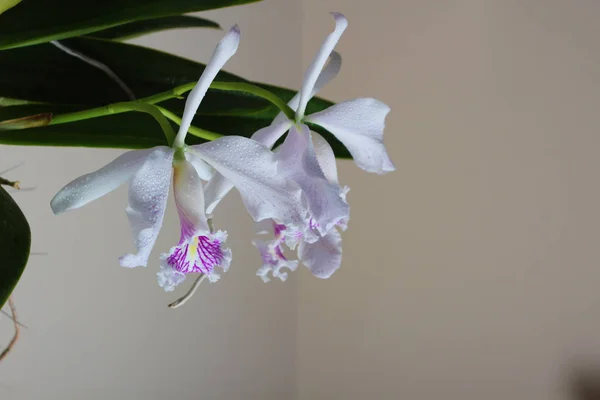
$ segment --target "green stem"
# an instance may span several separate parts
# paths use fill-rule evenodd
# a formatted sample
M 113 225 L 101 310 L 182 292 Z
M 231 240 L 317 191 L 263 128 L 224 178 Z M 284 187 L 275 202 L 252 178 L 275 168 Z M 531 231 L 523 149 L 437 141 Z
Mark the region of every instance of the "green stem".
M 156 106 L 135 101 L 110 104 L 106 106 L 77 112 L 55 115 L 48 125 L 54 125 L 72 122 L 98 117 L 114 114 L 118 114 L 131 111 L 137 111 L 147 113 L 154 117 L 161 127 L 170 146 L 174 142 L 175 134 L 169 122 Z
M 168 143 L 171 147 L 176 136 L 169 121 L 165 117 L 156 106 L 140 102 L 133 101 L 131 102 L 126 102 L 109 105 L 109 109 L 119 112 L 135 111 L 144 112 L 149 114 L 156 119 L 164 133 Z
M 243 82 L 213 82 L 209 88 L 213 89 L 227 91 L 235 91 L 247 93 L 263 98 L 278 107 L 290 119 L 294 120 L 295 112 L 285 102 L 275 95 L 267 90 L 252 84 Z M 110 110 L 109 106 L 104 106 L 87 110 L 70 113 L 55 115 L 50 125 L 66 123 L 109 115 L 133 110 L 130 109 Z M 179 86 L 168 91 L 160 93 L 133 101 L 118 104 L 144 103 L 149 104 L 155 104 L 169 99 L 181 97 L 185 93 L 191 90 L 196 84 L 195 82 Z
M 105 106 L 76 112 L 54 115 L 48 125 L 56 125 L 132 111 L 146 112 L 154 117 L 161 126 L 169 144 L 173 143 L 175 136 L 170 124 L 165 118 L 166 117 L 179 124 L 181 123 L 181 119 L 171 112 L 163 108 L 159 110 L 154 104 L 173 98 L 177 98 L 194 88 L 195 82 L 179 86 L 171 90 L 134 101 L 117 103 Z M 253 84 L 244 82 L 213 82 L 209 88 L 224 91 L 237 91 L 251 94 L 269 101 L 281 110 L 292 121 L 295 117 L 295 112 L 282 100 L 277 96 L 269 91 Z M 195 127 L 190 127 L 189 132 L 201 138 L 208 140 L 214 140 L 222 135 Z
M 253 84 L 244 82 L 213 82 L 209 88 L 226 91 L 235 91 L 247 93 L 260 97 L 270 102 L 280 109 L 285 114 L 287 118 L 293 121 L 295 118 L 295 111 L 288 106 L 283 100 L 271 92 Z
M 223 136 L 223 135 L 213 132 L 196 127 L 192 125 L 189 127 L 188 132 L 193 135 L 206 140 L 211 141 L 219 138 Z M 174 113 L 164 108 L 159 106 L 155 106 L 166 118 L 174 122 L 179 125 L 181 125 L 182 119 Z

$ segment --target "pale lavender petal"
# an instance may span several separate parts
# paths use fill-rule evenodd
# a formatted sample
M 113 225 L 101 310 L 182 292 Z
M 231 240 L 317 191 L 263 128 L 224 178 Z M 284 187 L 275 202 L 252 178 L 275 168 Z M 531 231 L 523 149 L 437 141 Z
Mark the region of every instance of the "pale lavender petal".
M 195 167 L 188 160 L 176 160 L 173 164 L 173 178 L 174 196 L 180 220 L 181 228 L 181 242 L 185 241 L 198 234 L 208 234 L 210 230 L 204 210 L 204 198 L 203 185 Z
M 270 125 L 266 127 L 260 129 L 253 134 L 251 138 L 269 148 L 272 148 L 275 143 L 290 127 L 293 123 L 292 121 L 288 120 L 284 113 L 280 113 L 280 115 L 283 115 L 283 118 L 277 117 L 275 121 Z
M 271 218 L 279 221 L 299 224 L 303 223 L 306 210 L 302 204 L 300 188 L 293 182 L 281 176 L 277 170 L 277 161 L 274 154 L 267 148 L 253 140 L 236 136 L 228 136 L 203 144 L 189 147 L 221 174 L 237 188 L 248 211 L 255 221 Z
M 53 212 L 57 215 L 69 210 L 76 209 L 111 192 L 129 180 L 134 173 L 140 168 L 145 161 L 147 156 L 156 149 L 148 149 L 146 150 L 139 150 L 129 151 L 123 154 L 105 166 L 91 173 L 86 174 L 74 180 L 61 189 L 50 202 Z
M 349 151 L 359 167 L 367 171 L 381 174 L 396 170 L 388 155 L 383 142 L 383 132 L 385 125 L 385 119 L 390 109 L 387 105 L 375 99 L 369 98 L 360 98 L 337 104 L 323 111 L 307 116 L 305 120 L 325 128 L 339 139 Z
M 282 270 L 285 268 L 291 271 L 296 271 L 298 264 L 298 260 L 288 260 L 284 255 L 279 241 L 275 240 L 271 241 L 262 241 L 258 240 L 253 242 L 254 246 L 256 246 L 260 253 L 264 264 L 258 269 L 257 274 L 265 283 L 270 281 L 269 274 L 283 281 L 287 280 L 288 273 Z
M 319 278 L 327 279 L 341 266 L 342 256 L 341 237 L 337 230 L 333 229 L 325 236 L 314 243 L 301 242 L 298 249 L 298 256 L 305 266 L 309 268 L 313 275 Z
M 319 134 L 315 132 L 311 132 L 311 135 L 314 147 L 315 154 L 322 171 L 326 179 L 330 182 L 339 184 L 336 158 L 330 144 Z
M 310 98 L 318 78 L 326 62 L 347 26 L 349 21 L 340 13 L 332 13 L 335 20 L 335 30 L 326 38 L 317 54 L 306 72 L 300 94 L 299 106 L 296 115 L 297 120 L 300 120 L 304 115 L 309 98 Z
M 342 59 L 340 54 L 334 51 L 330 55 L 329 60 L 327 64 L 320 73 L 307 101 L 307 103 L 325 86 L 339 74 L 342 63 Z M 296 111 L 299 106 L 301 93 L 299 92 L 288 102 L 288 106 L 293 110 Z M 289 120 L 283 112 L 280 112 L 273 121 L 271 125 L 277 125 Z M 269 147 L 272 147 L 272 143 L 270 146 L 266 143 L 262 142 Z
M 311 218 L 309 222 L 312 228 L 317 229 L 322 236 L 328 232 L 341 220 L 347 219 L 349 215 L 349 207 L 342 194 L 343 189 L 336 183 L 329 182 L 321 169 L 314 150 L 309 130 L 305 125 L 301 125 L 301 131 L 295 126 L 291 128 L 286 139 L 277 153 L 279 161 L 279 170 L 281 174 L 295 181 L 301 188 L 309 209 Z
M 182 283 L 185 279 L 186 275 L 176 270 L 166 266 L 161 265 L 161 269 L 157 274 L 158 285 L 162 288 L 167 292 L 174 291 L 175 287 Z
M 128 254 L 120 258 L 120 266 L 132 268 L 139 266 L 146 266 L 150 254 L 162 225 L 170 186 L 172 168 L 173 150 L 166 147 L 159 147 L 149 154 L 145 162 L 134 175 L 129 186 L 129 205 L 126 210 L 130 223 L 135 246 L 137 250 L 137 254 Z
M 192 164 L 196 170 L 197 173 L 200 178 L 205 181 L 209 181 L 214 176 L 215 172 L 213 168 L 201 159 L 190 152 L 185 151 L 185 156 L 186 160 Z
M 251 138 L 264 145 L 271 149 L 276 142 L 290 127 L 292 123 L 283 112 L 280 112 L 269 126 L 263 128 L 255 132 Z M 221 175 L 216 173 L 205 187 L 205 196 L 206 210 L 207 214 L 212 214 L 215 208 L 234 186 Z M 311 94 L 310 99 L 314 96 L 327 84 L 336 77 L 340 70 L 342 61 L 341 56 L 335 50 L 331 55 L 328 63 L 319 76 Z M 299 93 L 292 98 L 288 104 L 293 110 L 297 109 L 299 102 Z
M 220 70 L 229 59 L 236 53 L 240 39 L 240 29 L 235 24 L 217 45 L 210 60 L 206 66 L 198 82 L 187 98 L 179 131 L 175 140 L 175 147 L 182 147 L 184 144 L 185 137 L 198 108 L 210 85 Z
M 232 183 L 225 178 L 224 176 L 217 172 L 216 172 L 209 182 L 207 184 L 205 188 L 205 206 L 207 214 L 211 215 L 216 207 L 220 202 L 229 192 L 234 187 Z

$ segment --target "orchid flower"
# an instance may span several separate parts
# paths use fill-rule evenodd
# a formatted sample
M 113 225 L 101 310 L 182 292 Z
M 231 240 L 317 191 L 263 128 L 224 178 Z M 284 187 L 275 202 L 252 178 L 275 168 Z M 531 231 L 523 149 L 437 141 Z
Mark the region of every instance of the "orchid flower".
M 219 279 L 216 267 L 226 272 L 231 261 L 231 251 L 223 246 L 227 236 L 223 231 L 213 232 L 205 213 L 204 198 L 204 181 L 209 180 L 216 171 L 237 188 L 248 211 L 255 221 L 270 219 L 284 220 L 293 225 L 302 221 L 305 212 L 301 202 L 301 192 L 297 185 L 278 174 L 276 156 L 268 148 L 253 140 L 237 136 L 223 137 L 208 143 L 190 146 L 185 145 L 185 137 L 198 108 L 211 83 L 225 63 L 237 51 L 240 35 L 238 27 L 234 26 L 219 43 L 198 82 L 187 98 L 180 128 L 171 147 L 159 146 L 151 149 L 128 151 L 107 165 L 94 172 L 79 177 L 61 189 L 51 201 L 51 207 L 55 214 L 78 208 L 105 195 L 129 181 L 129 204 L 126 210 L 132 230 L 136 253 L 127 254 L 119 259 L 121 266 L 130 268 L 147 265 L 149 257 L 162 225 L 172 175 L 174 195 L 181 226 L 181 235 L 178 243 L 162 255 L 158 280 L 159 285 L 167 291 L 171 291 L 190 273 L 203 273 L 213 282 Z
M 346 200 L 348 189 L 338 184 L 336 161 L 332 148 L 324 138 L 315 132 L 311 132 L 307 123 L 320 126 L 333 134 L 349 151 L 357 165 L 365 171 L 382 174 L 396 170 L 383 144 L 383 131 L 389 107 L 378 100 L 370 98 L 361 98 L 340 103 L 317 113 L 306 115 L 307 104 L 313 96 L 338 74 L 341 67 L 341 56 L 333 50 L 348 24 L 347 19 L 342 14 L 334 13 L 335 29 L 326 39 L 306 72 L 301 90 L 288 104 L 296 112 L 293 121 L 281 112 L 270 125 L 256 132 L 251 138 L 271 148 L 287 131 L 287 137 L 281 146 L 276 150 L 280 174 L 295 181 L 302 189 L 303 199 L 309 210 L 304 224 L 293 226 L 273 219 L 275 239 L 269 242 L 256 242 L 265 263 L 258 273 L 266 282 L 268 271 L 283 280 L 288 276 L 280 271 L 283 266 L 293 270 L 296 266 L 284 257 L 281 245 L 285 242 L 292 250 L 298 246 L 298 258 L 319 278 L 329 278 L 341 265 L 341 237 L 337 229 L 345 230 L 349 217 L 349 206 Z M 207 212 L 211 213 L 223 197 L 234 187 L 224 176 L 216 173 L 207 186 Z

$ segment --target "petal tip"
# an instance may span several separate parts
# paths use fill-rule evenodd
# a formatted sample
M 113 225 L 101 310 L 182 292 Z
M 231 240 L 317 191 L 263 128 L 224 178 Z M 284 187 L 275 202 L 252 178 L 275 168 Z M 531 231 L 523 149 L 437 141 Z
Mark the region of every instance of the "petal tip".
M 238 47 L 241 36 L 241 32 L 238 24 L 234 24 L 223 38 L 220 43 L 221 46 L 227 46 L 232 55 L 236 52 Z
M 231 27 L 230 30 L 231 33 L 240 36 L 241 34 L 241 32 L 238 24 L 237 23 Z
M 336 29 L 345 29 L 348 25 L 348 21 L 346 17 L 341 13 L 337 12 L 330 12 L 333 17 L 336 23 Z
M 52 211 L 54 215 L 59 215 L 65 212 L 66 210 L 61 207 L 60 208 L 57 200 L 56 202 L 56 196 L 55 198 L 51 200 L 50 205 Z

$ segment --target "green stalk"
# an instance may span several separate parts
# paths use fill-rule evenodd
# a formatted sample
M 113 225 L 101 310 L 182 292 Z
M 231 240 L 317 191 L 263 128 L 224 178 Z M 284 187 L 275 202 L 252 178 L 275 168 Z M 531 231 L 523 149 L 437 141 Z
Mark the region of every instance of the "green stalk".
M 244 82 L 213 82 L 209 88 L 226 91 L 235 91 L 247 93 L 260 97 L 270 102 L 280 109 L 285 114 L 287 118 L 293 121 L 295 118 L 295 111 L 290 108 L 283 100 L 271 92 L 253 84 Z
M 172 145 L 176 135 L 169 122 L 156 106 L 154 106 L 149 104 L 132 101 L 134 102 L 126 102 L 109 105 L 109 109 L 117 112 L 138 111 L 147 113 L 154 117 L 161 127 L 170 147 Z
M 189 91 L 197 84 L 195 82 L 179 86 L 171 90 L 134 101 L 121 103 L 75 112 L 55 115 L 50 123 L 52 125 L 67 123 L 131 111 L 143 111 L 140 109 L 135 109 L 141 104 L 151 105 L 173 98 L 177 98 Z M 270 102 L 280 109 L 292 121 L 295 117 L 295 112 L 282 100 L 274 94 L 265 89 L 249 83 L 241 82 L 213 82 L 209 88 L 213 89 L 227 91 L 235 91 L 247 93 L 260 97 Z M 146 110 L 142 112 L 150 112 Z
M 211 141 L 223 137 L 223 135 L 213 132 L 196 127 L 192 125 L 189 127 L 188 132 L 193 135 L 206 140 Z M 181 125 L 182 119 L 174 113 L 162 107 L 158 106 L 154 106 L 168 119 L 174 122 L 178 125 Z

